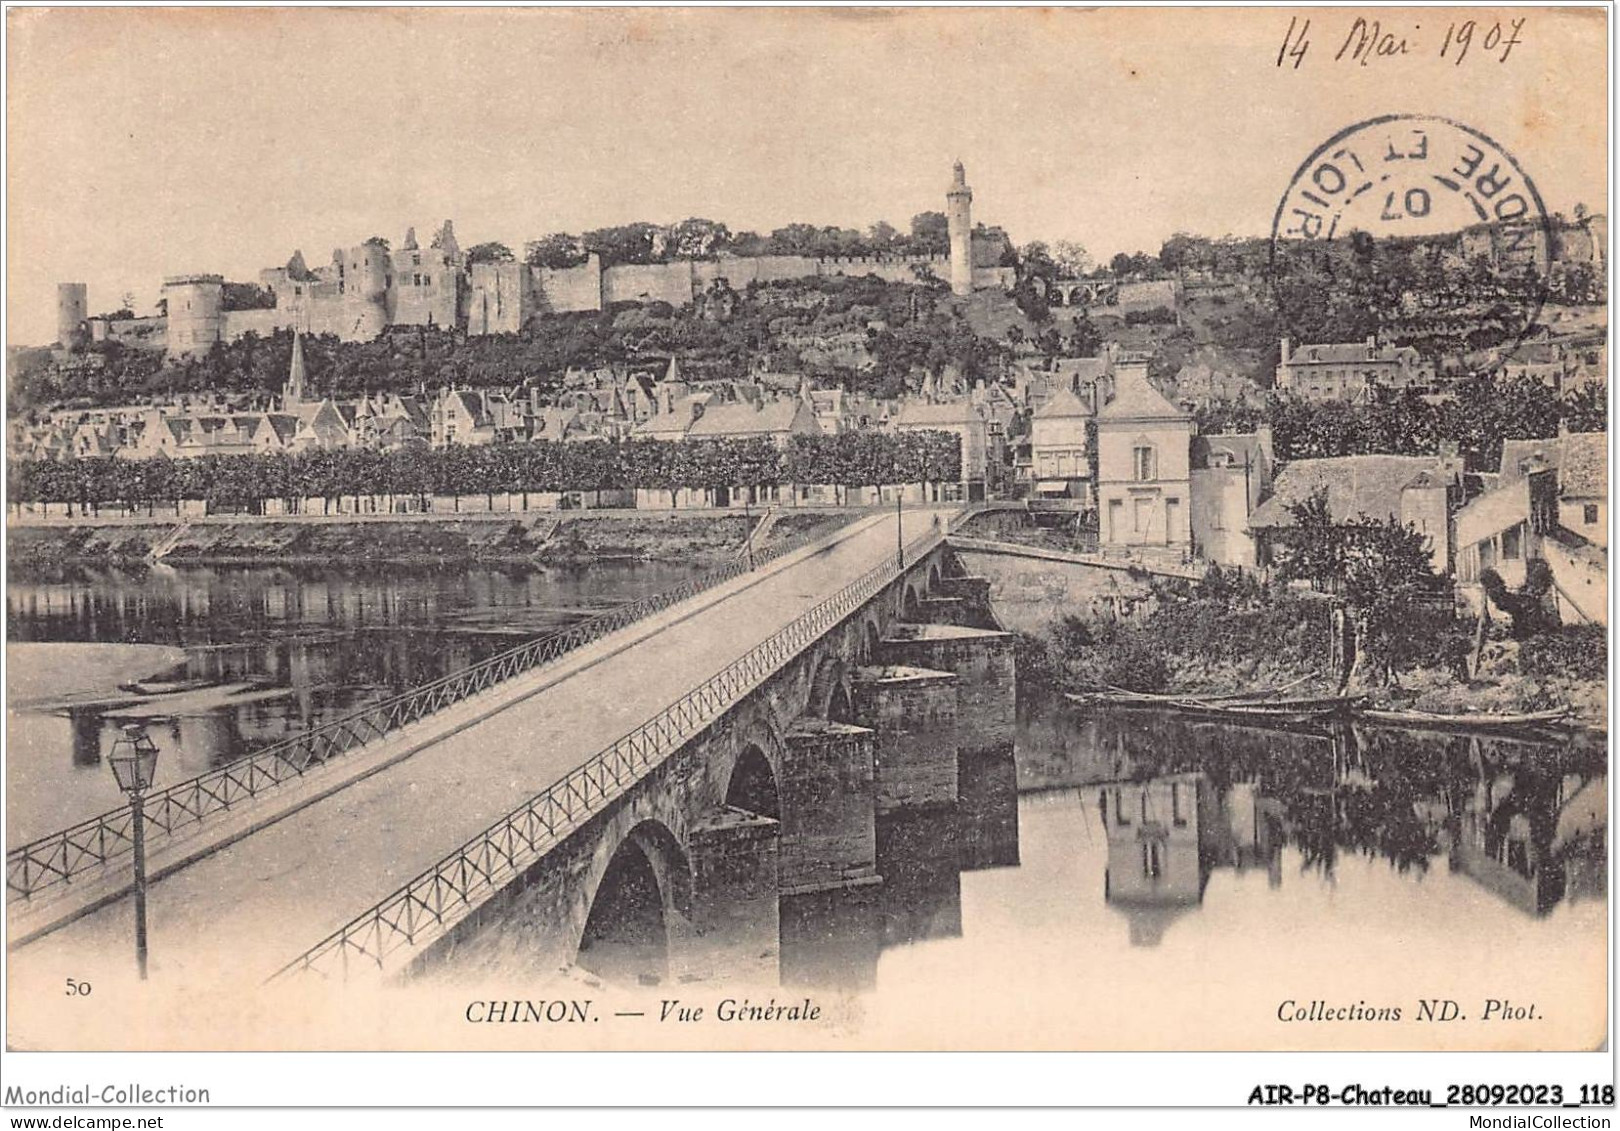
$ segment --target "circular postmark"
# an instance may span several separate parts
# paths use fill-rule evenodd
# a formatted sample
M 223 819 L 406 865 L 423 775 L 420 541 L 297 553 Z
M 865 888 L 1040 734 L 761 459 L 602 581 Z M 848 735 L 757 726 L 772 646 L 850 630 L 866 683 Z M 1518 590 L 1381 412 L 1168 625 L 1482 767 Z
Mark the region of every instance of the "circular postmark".
M 1433 362 L 1448 359 L 1464 367 L 1480 356 L 1513 348 L 1535 326 L 1547 294 L 1553 251 L 1553 228 L 1537 188 L 1516 158 L 1483 132 L 1450 119 L 1429 115 L 1387 115 L 1355 124 L 1329 138 L 1299 165 L 1275 212 L 1270 245 L 1271 286 L 1283 333 L 1300 343 L 1357 342 L 1376 336 L 1383 345 L 1411 345 Z

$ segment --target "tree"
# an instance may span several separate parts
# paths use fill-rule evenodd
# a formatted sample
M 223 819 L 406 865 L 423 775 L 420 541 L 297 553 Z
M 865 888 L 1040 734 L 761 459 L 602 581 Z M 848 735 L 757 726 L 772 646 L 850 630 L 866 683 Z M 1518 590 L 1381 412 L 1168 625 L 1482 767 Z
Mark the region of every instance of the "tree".
M 1569 432 L 1607 432 L 1607 389 L 1605 380 L 1598 379 L 1590 381 L 1573 390 L 1564 397 L 1561 407 L 1564 422 Z
M 1093 268 L 1095 262 L 1089 252 L 1081 245 L 1072 241 L 1059 240 L 1052 243 L 1050 250 L 1051 258 L 1062 277 L 1073 278 L 1083 276 Z
M 911 217 L 910 228 L 912 253 L 937 255 L 949 253 L 949 224 L 944 212 L 926 211 Z
M 363 241 L 364 246 L 376 247 L 386 253 L 390 251 L 390 243 L 385 237 L 374 235 Z
M 577 235 L 566 233 L 553 233 L 528 243 L 525 252 L 525 260 L 529 265 L 552 269 L 563 269 L 580 265 L 587 261 L 588 253 L 583 239 Z
M 502 263 L 514 261 L 514 254 L 510 248 L 500 242 L 486 242 L 475 245 L 466 252 L 466 261 L 469 266 L 480 263 Z

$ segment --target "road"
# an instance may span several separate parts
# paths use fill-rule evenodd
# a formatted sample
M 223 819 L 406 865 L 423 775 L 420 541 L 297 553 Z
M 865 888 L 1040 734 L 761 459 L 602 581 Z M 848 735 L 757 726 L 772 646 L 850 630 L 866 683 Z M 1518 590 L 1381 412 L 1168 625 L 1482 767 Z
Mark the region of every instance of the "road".
M 505 709 L 331 794 L 153 884 L 149 896 L 151 978 L 191 986 L 262 978 L 336 929 L 837 590 L 896 551 L 896 517 L 890 513 L 853 523 L 832 547 L 788 558 L 692 600 L 714 604 L 693 616 L 690 602 L 664 611 L 642 641 L 623 649 L 622 633 L 596 642 L 573 662 L 591 666 L 559 682 L 554 674 L 527 676 L 491 693 L 514 700 Z M 122 970 L 132 962 L 133 911 L 127 899 L 77 919 L 10 954 L 11 986 L 60 986 L 67 977 L 92 978 L 98 970 Z M 903 516 L 906 540 L 923 534 L 939 511 L 915 510 Z

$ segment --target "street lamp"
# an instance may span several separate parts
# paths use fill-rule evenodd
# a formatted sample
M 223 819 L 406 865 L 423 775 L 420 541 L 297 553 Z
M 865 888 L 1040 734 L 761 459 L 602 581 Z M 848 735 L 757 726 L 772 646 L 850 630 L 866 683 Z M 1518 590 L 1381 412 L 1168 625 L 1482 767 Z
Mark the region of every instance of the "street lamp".
M 139 976 L 144 981 L 147 977 L 146 885 L 144 841 L 144 795 L 153 783 L 159 751 L 141 725 L 132 723 L 125 726 L 122 734 L 114 743 L 108 760 L 118 786 L 130 799 L 134 864 L 134 887 L 136 930 L 136 948 Z
M 751 516 L 752 486 L 744 487 L 745 509 L 745 547 L 747 567 L 750 572 L 755 569 L 753 542 L 754 529 Z
M 897 485 L 895 498 L 896 506 L 897 530 L 897 557 L 898 567 L 903 570 L 905 566 L 904 549 L 902 502 L 902 487 Z

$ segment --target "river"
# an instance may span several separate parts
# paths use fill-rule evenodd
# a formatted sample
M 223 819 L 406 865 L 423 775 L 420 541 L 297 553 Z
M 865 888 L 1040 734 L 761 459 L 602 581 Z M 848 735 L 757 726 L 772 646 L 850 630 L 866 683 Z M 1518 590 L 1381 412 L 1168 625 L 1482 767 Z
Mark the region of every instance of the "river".
M 879 821 L 878 886 L 780 901 L 780 984 L 809 992 L 855 992 L 871 1002 L 873 1039 L 964 1047 L 1166 1047 L 1166 1013 L 1183 1017 L 1194 1047 L 1298 1047 L 1413 1044 L 1412 1030 L 1380 1018 L 1331 1028 L 1308 1019 L 1314 1008 L 1415 1011 L 1417 997 L 1530 1002 L 1557 1026 L 1551 1044 L 1579 1042 L 1601 1025 L 1606 954 L 1607 758 L 1602 737 L 1480 738 L 1360 726 L 1291 732 L 1192 720 L 1161 712 L 1052 706 L 1025 711 L 1013 752 L 963 761 L 956 808 Z M 8 597 L 10 719 L 9 820 L 13 845 L 119 803 L 103 761 L 120 722 L 143 712 L 119 704 L 118 683 L 144 679 L 190 684 L 181 713 L 152 705 L 162 786 L 370 700 L 427 680 L 583 615 L 674 584 L 693 572 L 677 566 L 597 566 L 586 572 L 473 569 L 367 569 L 79 569 L 11 580 Z M 229 706 L 208 690 L 247 684 L 263 697 Z

